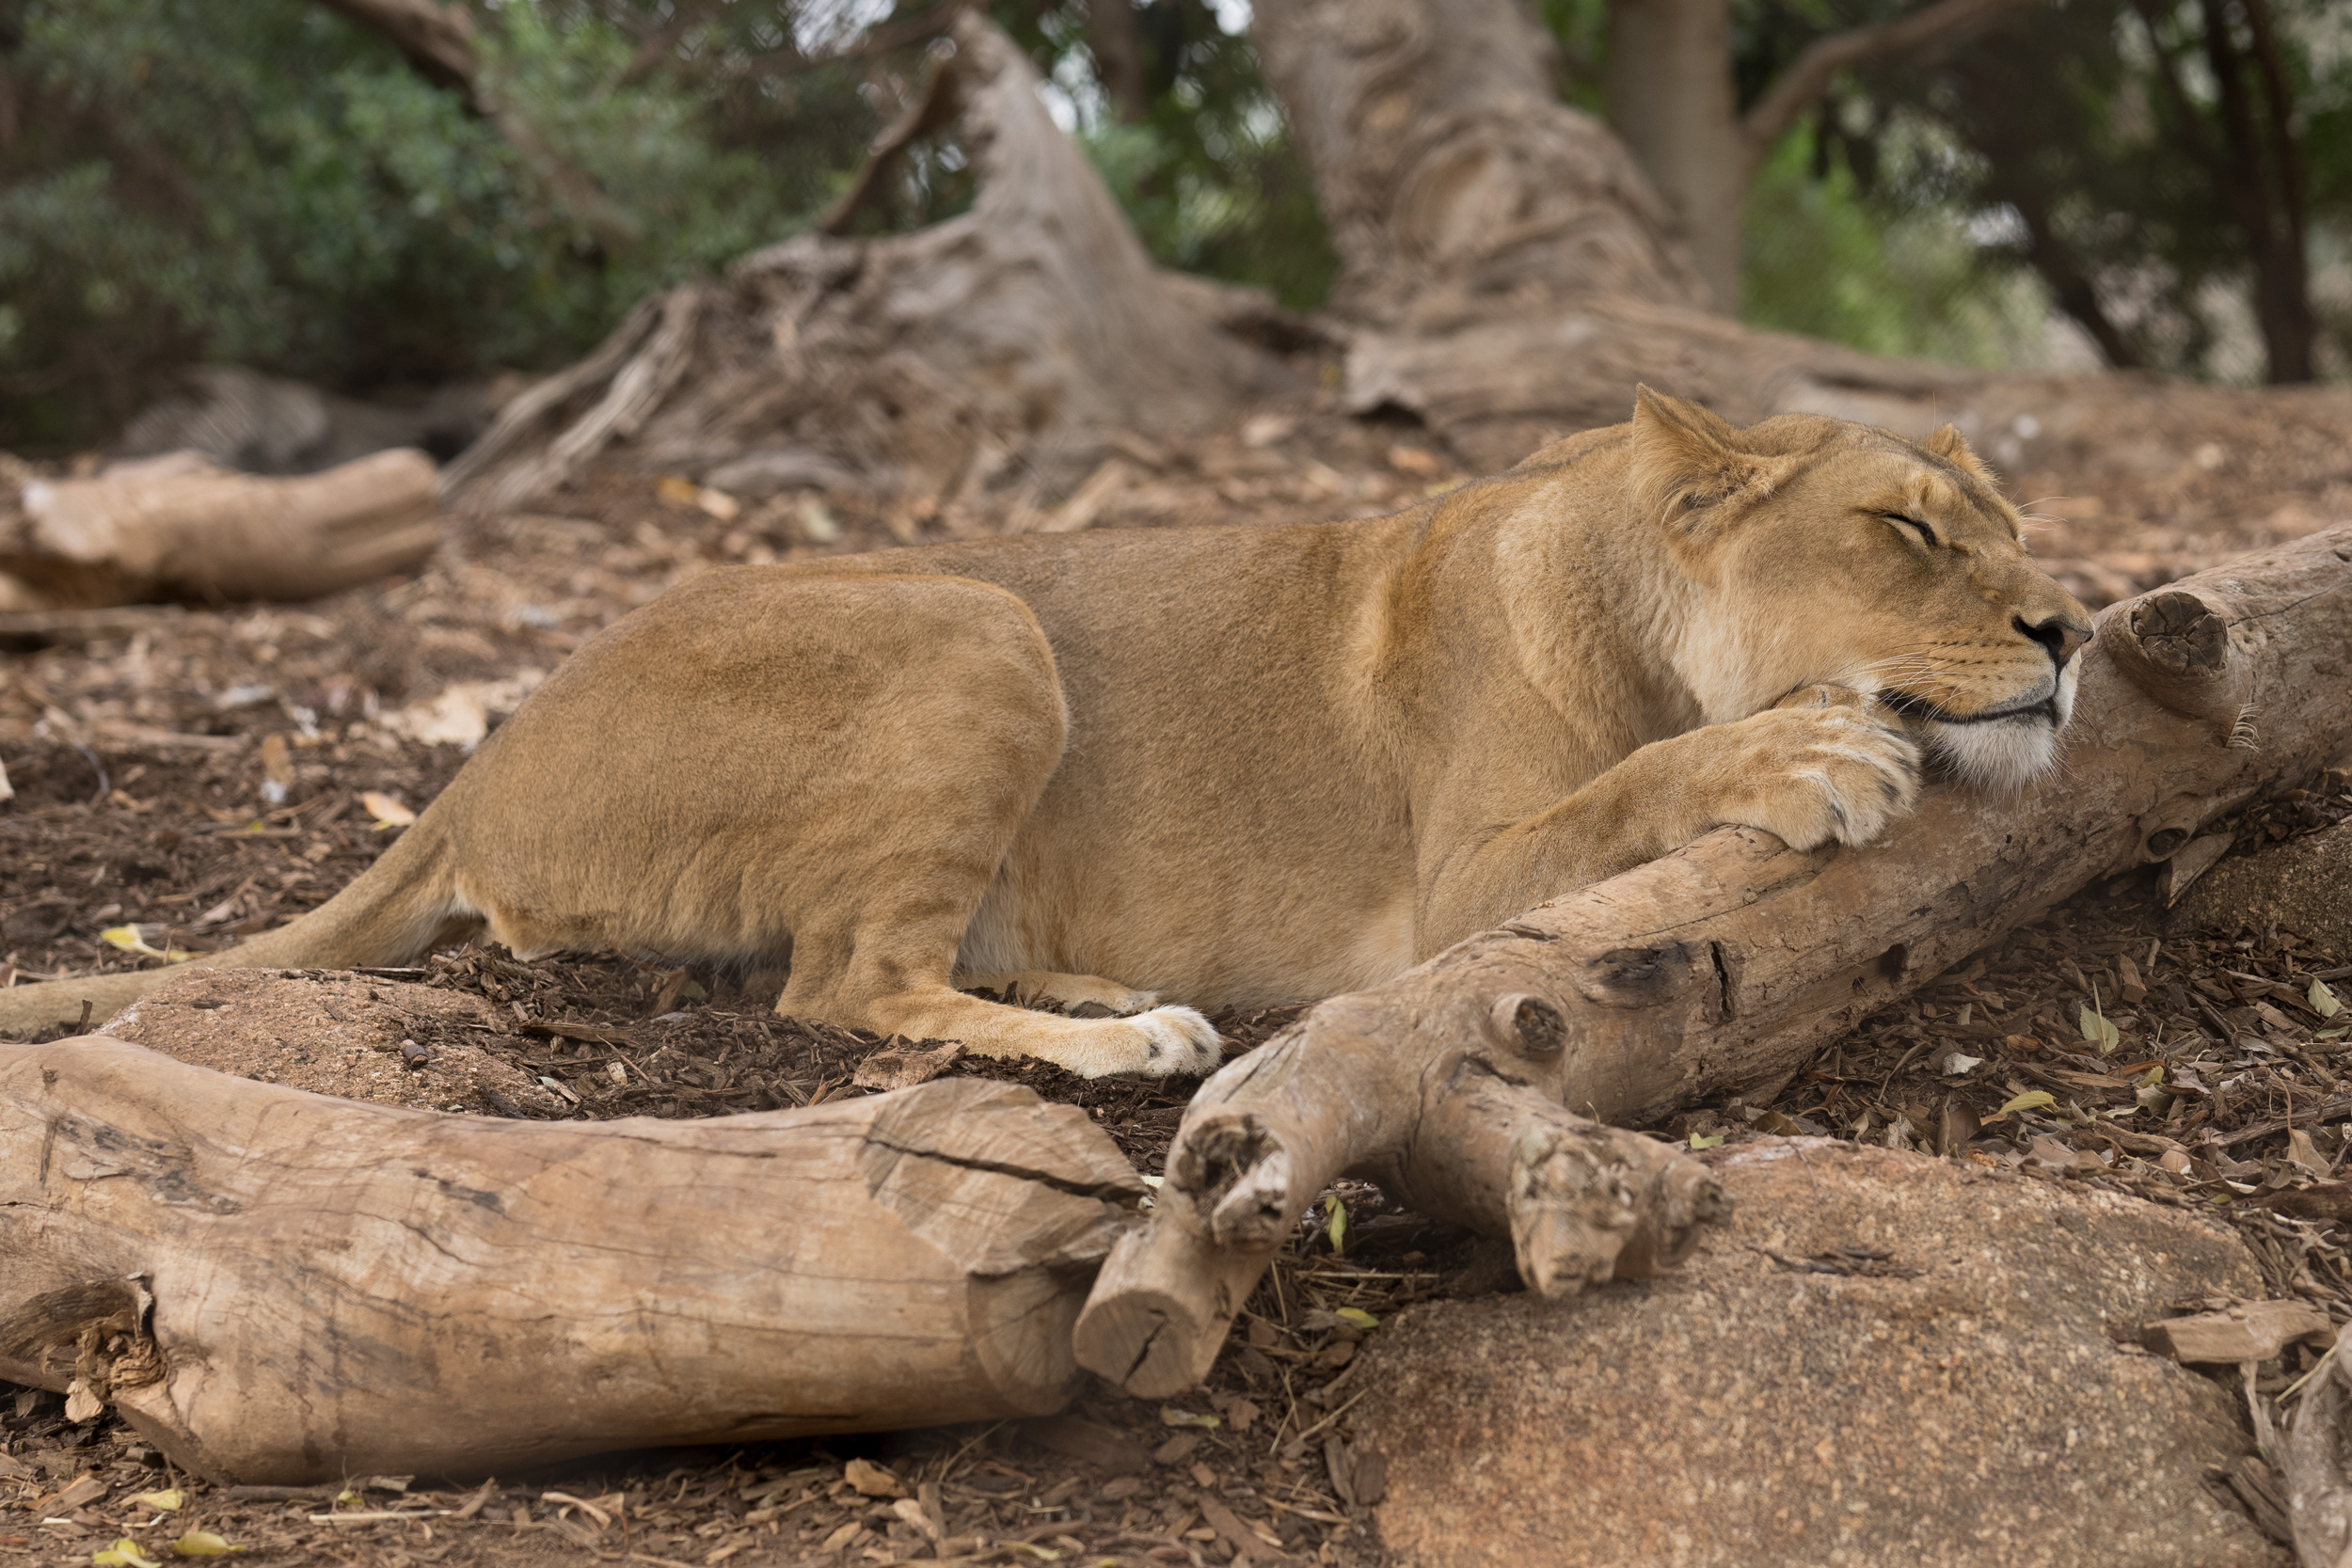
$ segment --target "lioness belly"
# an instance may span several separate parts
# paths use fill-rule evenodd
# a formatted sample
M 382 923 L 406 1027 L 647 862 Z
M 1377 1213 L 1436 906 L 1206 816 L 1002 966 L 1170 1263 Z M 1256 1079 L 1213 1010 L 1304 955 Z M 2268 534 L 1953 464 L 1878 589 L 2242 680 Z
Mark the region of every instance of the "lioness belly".
M 1058 768 L 1016 838 L 966 934 L 959 967 L 981 973 L 1038 969 L 1097 974 L 1196 1006 L 1266 1005 L 1314 999 L 1385 979 L 1414 961 L 1414 868 L 1402 791 L 1346 687 L 1351 623 L 1333 609 L 1358 594 L 1369 563 L 1338 529 L 1201 533 L 1144 531 L 1076 541 L 902 552 L 938 569 L 993 582 L 1020 596 L 1040 618 L 1066 696 L 1071 727 Z

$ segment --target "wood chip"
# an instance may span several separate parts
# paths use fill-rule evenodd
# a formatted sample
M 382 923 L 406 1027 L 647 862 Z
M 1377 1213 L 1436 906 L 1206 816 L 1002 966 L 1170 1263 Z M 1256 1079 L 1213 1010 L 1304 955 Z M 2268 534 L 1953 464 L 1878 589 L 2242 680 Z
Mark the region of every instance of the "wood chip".
M 2184 1362 L 2201 1364 L 2237 1364 L 2265 1361 L 2277 1356 L 2286 1345 L 2299 1339 L 2332 1340 L 2333 1328 L 2326 1313 L 2304 1301 L 2266 1300 L 2150 1324 L 2143 1338 L 2149 1347 Z

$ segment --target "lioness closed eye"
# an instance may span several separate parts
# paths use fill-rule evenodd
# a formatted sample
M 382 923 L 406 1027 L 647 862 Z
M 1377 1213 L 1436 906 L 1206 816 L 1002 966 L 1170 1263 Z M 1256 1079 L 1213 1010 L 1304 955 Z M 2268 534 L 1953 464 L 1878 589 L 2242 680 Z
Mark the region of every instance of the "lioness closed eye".
M 2090 625 L 2081 606 L 2026 558 L 2015 513 L 1951 428 L 1918 443 L 1822 417 L 1785 416 L 1739 431 L 1701 408 L 1643 391 L 1631 423 L 1560 440 L 1512 470 L 1392 517 L 1273 530 L 1150 531 L 1002 539 L 704 575 L 616 624 L 561 667 L 373 868 L 317 911 L 206 962 L 240 966 L 394 965 L 477 931 L 527 955 L 599 948 L 790 967 L 780 1012 L 1056 1062 L 1082 1074 L 1200 1072 L 1217 1061 L 1218 1037 L 1194 1006 L 1292 1003 L 1376 983 L 1469 933 L 1730 823 L 1767 829 L 1797 847 L 1869 841 L 1914 804 L 1923 748 L 1965 779 L 2014 786 L 2051 765 Z M 162 977 L 154 972 L 0 991 L 0 1028 L 45 1025 L 87 998 L 109 1011 Z M 978 999 L 959 986 L 1095 1004 L 1123 1017 L 1068 1018 Z

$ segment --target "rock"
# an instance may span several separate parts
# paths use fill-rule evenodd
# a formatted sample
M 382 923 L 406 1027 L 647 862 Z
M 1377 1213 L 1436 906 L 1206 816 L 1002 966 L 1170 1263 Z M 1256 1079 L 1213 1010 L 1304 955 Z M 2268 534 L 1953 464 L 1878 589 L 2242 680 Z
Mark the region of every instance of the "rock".
M 494 1032 L 501 1027 L 479 998 L 419 985 L 338 973 L 291 974 L 276 970 L 209 970 L 185 973 L 135 1003 L 99 1031 L 197 1066 L 315 1093 L 404 1108 L 503 1115 L 512 1107 L 535 1114 L 561 1112 L 564 1102 L 524 1072 L 456 1037 L 469 1028 Z M 402 1047 L 421 1042 L 421 1056 Z
M 2322 831 L 2272 845 L 2249 856 L 2224 861 L 2203 875 L 2183 896 L 2171 918 L 2181 924 L 2227 931 L 2282 929 L 2305 938 L 2331 963 L 2352 962 L 2352 819 Z
M 1738 1208 L 1687 1262 L 1659 1278 L 1554 1304 L 1528 1295 L 1422 1304 L 1401 1314 L 1368 1345 L 1356 1450 L 1385 1460 L 1388 1493 L 1376 1514 L 1389 1549 L 1417 1568 L 1501 1563 L 1713 1565 L 1933 1563 L 1945 1568 L 2110 1562 L 2139 1568 L 2282 1564 L 2286 1560 L 2238 1508 L 2207 1487 L 2207 1465 L 2233 1465 L 2251 1450 L 2232 1396 L 2216 1383 L 2138 1348 L 2139 1328 L 2183 1296 L 2258 1293 L 2260 1277 L 2243 1243 L 2223 1224 L 2115 1195 L 1936 1159 L 1811 1138 L 1736 1145 L 1710 1161 Z

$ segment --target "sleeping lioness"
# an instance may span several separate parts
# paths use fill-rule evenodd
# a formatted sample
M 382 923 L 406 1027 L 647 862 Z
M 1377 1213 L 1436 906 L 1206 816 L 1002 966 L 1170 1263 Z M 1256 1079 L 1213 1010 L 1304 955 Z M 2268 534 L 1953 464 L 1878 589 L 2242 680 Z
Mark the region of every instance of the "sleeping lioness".
M 1546 898 L 1661 855 L 1720 823 L 1766 829 L 1797 847 L 1870 841 L 1914 804 L 1924 750 L 1965 780 L 2013 786 L 2051 766 L 2090 626 L 2083 608 L 2026 558 L 2017 514 L 1949 426 L 1921 443 L 1825 418 L 1786 415 L 1740 431 L 1701 408 L 1642 391 L 1631 423 L 1558 440 L 1512 470 L 1388 518 L 1278 529 L 1166 530 L 991 540 L 701 575 L 598 635 L 541 687 L 377 863 L 322 909 L 203 963 L 226 966 L 390 966 L 479 932 L 526 956 L 598 947 L 789 970 L 781 1013 L 1052 1061 L 1081 1074 L 1201 1072 L 1218 1060 L 1218 1037 L 1195 1006 L 1279 1005 L 1367 986 Z M 0 991 L 0 1031 L 25 1032 L 93 1005 L 107 1013 L 163 977 L 160 970 Z M 975 989 L 1054 998 L 1099 1017 L 1063 1017 L 965 994 Z

